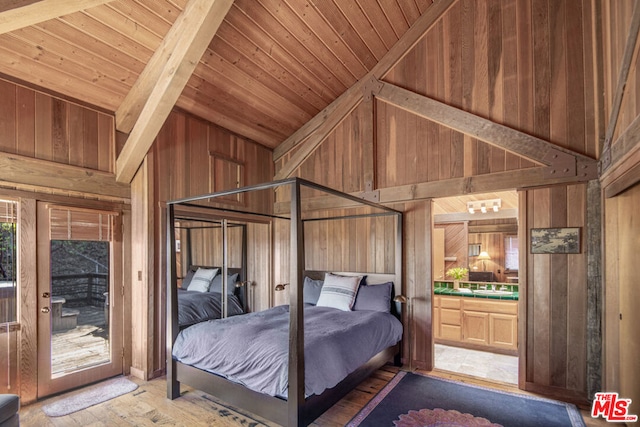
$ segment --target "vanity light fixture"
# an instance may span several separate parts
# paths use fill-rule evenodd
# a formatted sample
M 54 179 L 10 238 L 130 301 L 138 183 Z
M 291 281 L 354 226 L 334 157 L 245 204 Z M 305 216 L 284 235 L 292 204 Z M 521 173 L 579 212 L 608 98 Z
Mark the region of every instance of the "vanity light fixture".
M 474 213 L 479 211 L 482 213 L 487 213 L 490 208 L 494 212 L 498 212 L 501 207 L 501 199 L 491 199 L 487 200 L 483 200 L 473 201 L 467 202 L 467 210 L 470 214 L 474 214 Z

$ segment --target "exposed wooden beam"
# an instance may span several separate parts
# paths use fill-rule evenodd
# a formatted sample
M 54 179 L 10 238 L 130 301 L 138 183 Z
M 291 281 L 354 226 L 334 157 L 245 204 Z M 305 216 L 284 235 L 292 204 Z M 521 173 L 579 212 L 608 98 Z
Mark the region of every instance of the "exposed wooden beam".
M 601 173 L 601 184 L 605 192 L 606 197 L 613 197 L 633 185 L 640 180 L 640 176 L 638 172 L 640 161 L 640 116 L 638 116 L 611 147 L 608 153 L 609 159 L 609 167 Z
M 485 214 L 476 213 L 472 214 L 468 212 L 457 212 L 434 215 L 434 223 L 462 222 L 467 221 L 490 220 L 501 219 L 518 218 L 518 209 L 501 209 L 497 212 L 490 211 Z M 506 224 L 507 227 L 513 227 L 516 225 Z M 497 228 L 499 225 L 492 225 L 489 227 Z
M 609 152 L 612 145 L 612 139 L 617 127 L 618 120 L 631 65 L 636 62 L 634 59 L 637 55 L 639 44 L 638 36 L 640 32 L 640 2 L 634 2 L 632 18 L 628 33 L 621 65 L 620 66 L 616 89 L 612 103 L 610 116 L 605 135 L 605 143 L 602 158 L 602 168 L 604 172 L 612 163 Z
M 382 88 L 376 96 L 379 99 L 444 126 L 505 150 L 516 155 L 524 157 L 541 165 L 550 166 L 551 175 L 568 175 L 577 173 L 576 168 L 576 160 L 595 168 L 596 160 L 519 131 L 513 129 L 440 102 L 388 83 L 382 83 Z
M 117 181 L 122 182 L 130 182 L 162 126 L 231 6 L 234 0 L 190 0 L 182 13 L 167 35 L 163 45 L 165 49 L 173 47 L 172 51 L 159 53 L 160 58 L 150 62 L 148 66 L 153 69 L 143 71 L 141 77 L 154 76 L 155 80 L 137 85 L 136 92 L 128 102 L 129 106 L 144 103 L 124 147 L 117 160 Z M 127 111 L 121 111 L 121 116 L 135 115 L 135 108 L 127 108 Z
M 78 167 L 6 153 L 0 153 L 0 170 L 2 170 L 1 179 L 4 184 L 16 183 L 18 187 L 25 185 L 42 188 L 50 188 L 73 192 L 107 196 L 122 200 L 128 200 L 130 196 L 129 186 L 116 182 L 114 175 L 106 172 L 92 171 Z
M 379 204 L 390 204 L 444 197 L 449 197 L 453 194 L 463 195 L 470 194 L 478 194 L 498 191 L 515 190 L 558 184 L 584 182 L 588 182 L 592 177 L 576 176 L 560 176 L 553 178 L 546 177 L 546 167 L 533 167 L 531 168 L 466 177 L 404 185 L 379 189 Z M 326 197 L 307 198 L 303 203 L 303 208 L 310 211 L 326 209 L 355 207 L 359 205 L 346 199 L 336 202 L 336 198 Z M 289 202 L 277 202 L 274 210 L 276 214 L 287 212 Z M 361 197 L 363 193 L 351 193 L 355 196 Z
M 299 167 L 327 136 L 361 101 L 363 88 L 374 80 L 383 78 L 420 40 L 424 35 L 457 0 L 440 0 L 433 3 L 374 67 L 374 68 L 343 94 L 279 145 L 274 151 L 274 163 L 294 148 L 300 146 L 298 150 L 288 161 L 276 175 L 274 179 L 282 179 L 290 176 L 293 171 Z
M 0 34 L 2 34 L 13 31 L 59 17 L 77 12 L 107 3 L 114 0 L 46 0 L 34 1 L 12 1 L 0 3 Z

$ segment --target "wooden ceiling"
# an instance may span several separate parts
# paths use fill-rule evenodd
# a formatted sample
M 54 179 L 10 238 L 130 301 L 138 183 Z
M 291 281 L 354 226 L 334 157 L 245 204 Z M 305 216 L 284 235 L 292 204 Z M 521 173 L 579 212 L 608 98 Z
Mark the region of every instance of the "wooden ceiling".
M 7 0 L 0 5 L 0 75 L 116 114 L 119 130 L 129 134 L 132 126 L 123 125 L 117 113 L 136 88 L 136 83 L 153 64 L 155 52 L 177 56 L 205 37 L 206 49 L 183 88 L 176 95 L 175 106 L 270 148 L 276 147 L 369 72 L 409 28 L 432 4 L 432 0 L 234 0 L 214 0 L 230 4 L 214 12 L 224 17 L 212 39 L 202 30 L 191 39 L 179 35 L 170 40 L 172 26 L 182 25 L 177 33 L 187 32 L 194 14 L 181 24 L 179 17 L 191 3 L 212 3 L 207 0 Z M 205 30 L 214 24 L 201 24 Z M 187 54 L 183 62 L 190 60 Z

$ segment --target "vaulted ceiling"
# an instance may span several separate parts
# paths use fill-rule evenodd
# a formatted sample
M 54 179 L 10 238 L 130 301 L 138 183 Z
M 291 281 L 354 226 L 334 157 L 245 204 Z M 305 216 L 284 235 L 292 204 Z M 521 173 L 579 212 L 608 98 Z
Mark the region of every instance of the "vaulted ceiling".
M 368 73 L 410 27 L 433 4 L 431 0 L 74 0 L 8 0 L 0 5 L 0 75 L 116 114 L 117 129 L 129 135 L 141 113 L 141 93 L 153 97 L 152 91 L 158 91 L 158 107 L 176 97 L 175 106 L 270 148 L 276 147 Z M 176 85 L 172 79 L 185 78 L 185 86 Z M 190 62 L 193 67 L 179 68 Z M 154 109 L 148 116 L 158 115 Z M 158 90 L 164 84 L 168 89 Z

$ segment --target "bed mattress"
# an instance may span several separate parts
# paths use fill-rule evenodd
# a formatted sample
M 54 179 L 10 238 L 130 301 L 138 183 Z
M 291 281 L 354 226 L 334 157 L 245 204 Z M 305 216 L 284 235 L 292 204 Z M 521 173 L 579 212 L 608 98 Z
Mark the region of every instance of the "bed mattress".
M 173 347 L 173 356 L 175 360 L 216 374 L 255 390 L 272 396 L 287 397 L 288 375 L 289 306 L 279 306 L 264 311 L 196 324 L 181 331 Z M 402 326 L 398 319 L 388 313 L 372 311 L 343 311 L 332 308 L 307 305 L 304 310 L 305 350 L 305 392 L 307 396 L 321 393 L 326 389 L 331 388 L 379 352 L 399 342 L 402 336 Z

